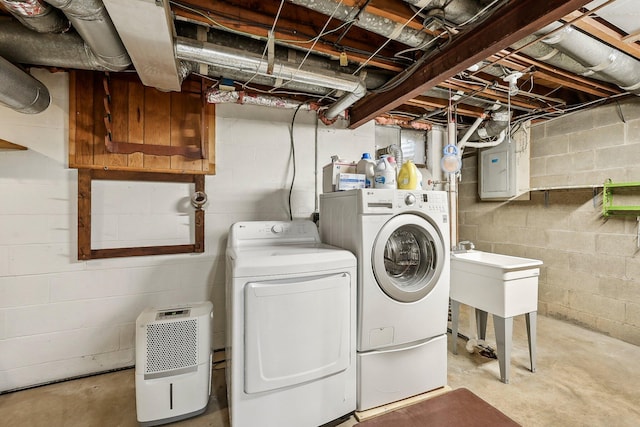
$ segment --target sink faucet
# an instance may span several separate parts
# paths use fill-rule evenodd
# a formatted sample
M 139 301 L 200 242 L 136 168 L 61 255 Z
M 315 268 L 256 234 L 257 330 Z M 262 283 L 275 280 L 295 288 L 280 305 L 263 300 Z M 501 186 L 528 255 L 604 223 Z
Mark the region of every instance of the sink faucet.
M 459 241 L 458 245 L 454 246 L 453 251 L 456 252 L 464 252 L 475 249 L 475 245 L 470 241 L 469 240 Z

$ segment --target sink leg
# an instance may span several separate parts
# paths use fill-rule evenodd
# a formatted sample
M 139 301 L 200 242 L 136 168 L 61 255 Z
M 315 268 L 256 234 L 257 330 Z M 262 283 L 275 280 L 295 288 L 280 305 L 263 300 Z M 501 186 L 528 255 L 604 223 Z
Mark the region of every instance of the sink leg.
M 476 325 L 478 337 L 479 340 L 486 340 L 486 334 L 488 314 L 486 311 L 483 311 L 476 308 L 475 311 L 476 321 Z
M 525 314 L 527 333 L 529 348 L 531 372 L 536 372 L 536 350 L 537 312 L 531 312 Z
M 457 344 L 459 323 L 459 319 L 460 303 L 454 300 L 450 300 L 451 312 L 451 327 L 452 331 L 451 335 L 452 339 L 452 353 L 457 355 Z
M 503 383 L 508 384 L 510 375 L 510 359 L 512 344 L 513 322 L 513 317 L 505 318 L 493 315 L 494 327 L 496 339 L 498 357 L 501 380 Z

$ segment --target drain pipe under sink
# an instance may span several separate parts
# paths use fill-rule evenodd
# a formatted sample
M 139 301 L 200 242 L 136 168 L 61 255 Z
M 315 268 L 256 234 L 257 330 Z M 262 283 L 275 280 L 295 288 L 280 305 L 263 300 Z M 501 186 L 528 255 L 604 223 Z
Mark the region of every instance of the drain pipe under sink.
M 448 192 L 450 219 L 450 244 L 452 249 L 458 244 L 458 208 L 457 201 L 458 203 L 457 180 L 457 172 L 452 173 L 447 173 L 447 188 Z M 448 145 L 456 146 L 456 123 L 452 121 L 449 121 L 447 129 Z

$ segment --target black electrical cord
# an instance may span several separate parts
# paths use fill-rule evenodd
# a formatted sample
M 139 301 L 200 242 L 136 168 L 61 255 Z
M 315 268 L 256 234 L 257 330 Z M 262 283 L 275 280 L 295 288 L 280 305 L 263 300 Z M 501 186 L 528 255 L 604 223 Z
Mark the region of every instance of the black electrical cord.
M 293 174 L 289 191 L 288 199 L 289 217 L 290 220 L 293 220 L 291 198 L 296 176 L 296 169 L 295 148 L 293 131 L 295 119 L 300 109 L 305 103 L 300 103 L 296 108 L 291 121 L 290 130 L 289 128 L 290 138 L 291 156 L 293 168 Z

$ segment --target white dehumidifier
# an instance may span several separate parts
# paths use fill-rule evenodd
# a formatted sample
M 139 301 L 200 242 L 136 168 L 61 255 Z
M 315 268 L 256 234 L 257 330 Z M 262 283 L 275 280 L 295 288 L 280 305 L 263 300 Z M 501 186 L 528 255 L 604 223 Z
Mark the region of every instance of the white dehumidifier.
M 136 355 L 135 378 L 137 419 L 142 426 L 150 426 L 163 424 L 191 417 L 203 413 L 206 409 L 209 400 L 212 368 L 212 353 L 210 340 L 213 315 L 213 309 L 211 301 L 183 306 L 161 309 L 147 308 L 136 319 Z

